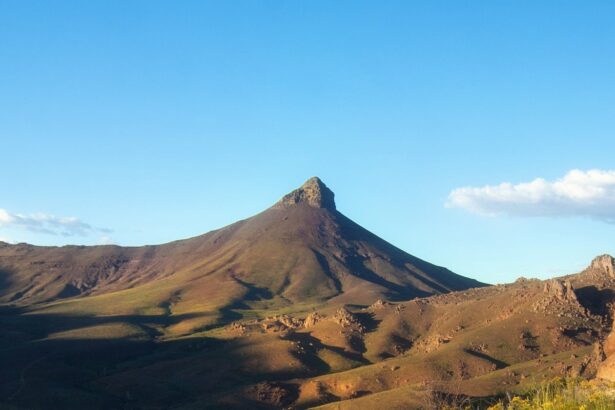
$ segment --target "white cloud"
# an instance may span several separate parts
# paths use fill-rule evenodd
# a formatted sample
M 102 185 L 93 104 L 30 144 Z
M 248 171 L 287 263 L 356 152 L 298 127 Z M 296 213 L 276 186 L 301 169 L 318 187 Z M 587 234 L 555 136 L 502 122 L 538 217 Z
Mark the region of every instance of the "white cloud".
M 538 178 L 530 182 L 515 184 L 505 182 L 498 185 L 478 187 L 463 187 L 453 190 L 449 195 L 446 205 L 450 207 L 462 208 L 481 215 L 541 216 L 584 216 L 611 223 L 615 223 L 615 171 L 609 170 L 591 170 L 587 171 L 571 170 L 561 178 L 553 181 Z
M 27 215 L 9 212 L 5 209 L 0 209 L 0 228 L 5 227 L 11 227 L 18 228 L 33 232 L 61 236 L 87 236 L 93 233 L 102 232 L 111 232 L 107 229 L 97 228 L 74 217 L 62 217 L 41 213 L 31 214 Z

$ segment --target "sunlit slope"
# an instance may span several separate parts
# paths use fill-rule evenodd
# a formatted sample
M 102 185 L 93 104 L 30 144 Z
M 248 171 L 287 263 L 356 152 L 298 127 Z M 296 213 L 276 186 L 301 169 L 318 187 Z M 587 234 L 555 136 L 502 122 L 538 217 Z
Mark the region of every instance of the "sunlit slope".
M 0 356 L 4 365 L 0 370 L 0 406 L 15 404 L 23 408 L 39 408 L 41 403 L 53 403 L 52 408 L 129 408 L 135 404 L 150 409 L 255 408 L 272 409 L 293 407 L 299 409 L 328 404 L 329 408 L 425 408 L 452 398 L 492 398 L 506 392 L 518 392 L 555 376 L 592 377 L 598 364 L 595 345 L 611 326 L 610 308 L 615 301 L 615 277 L 609 273 L 615 265 L 611 257 L 606 270 L 597 260 L 582 274 L 548 281 L 522 279 L 512 284 L 471 289 L 399 302 L 378 301 L 367 307 L 305 302 L 296 305 L 265 309 L 240 306 L 208 311 L 202 306 L 194 311 L 173 312 L 179 306 L 190 306 L 180 299 L 132 314 L 121 314 L 121 310 L 135 310 L 141 303 L 136 288 L 103 295 L 71 299 L 38 306 L 0 309 Z M 145 298 L 153 299 L 181 288 L 180 284 L 198 276 L 189 270 L 176 274 L 184 279 L 176 284 L 171 276 L 157 282 L 162 286 L 143 285 Z M 221 327 L 219 315 L 231 322 Z M 264 304 L 260 299 L 240 303 Z M 247 291 L 239 282 L 234 290 Z M 202 327 L 186 331 L 199 322 Z
M 395 304 L 377 303 L 365 309 L 358 309 L 350 313 L 359 324 L 327 315 L 315 323 L 276 333 L 282 338 L 300 342 L 298 353 L 305 363 L 324 363 L 328 370 L 317 377 L 288 379 L 280 382 L 295 407 L 302 408 L 332 403 L 328 408 L 373 408 L 376 404 L 385 408 L 427 408 L 442 397 L 463 396 L 467 398 L 494 397 L 507 392 L 521 392 L 553 377 L 593 377 L 601 359 L 597 356 L 596 344 L 610 327 L 610 306 L 615 300 L 615 277 L 604 270 L 596 268 L 594 263 L 581 274 L 550 281 L 520 280 L 516 283 L 452 293 Z M 324 359 L 330 349 L 355 362 L 353 369 L 347 370 L 331 365 Z M 236 337 L 247 338 L 260 328 L 248 325 Z M 230 404 L 242 405 L 236 394 L 227 396 Z M 242 389 L 248 402 L 255 397 L 250 389 Z M 274 335 L 274 326 L 261 326 Z

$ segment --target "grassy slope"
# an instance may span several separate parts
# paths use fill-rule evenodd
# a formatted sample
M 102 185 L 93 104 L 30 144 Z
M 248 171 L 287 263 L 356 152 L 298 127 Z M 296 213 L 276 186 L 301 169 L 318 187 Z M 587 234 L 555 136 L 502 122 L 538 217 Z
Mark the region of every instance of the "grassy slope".
M 88 400 L 94 409 L 128 405 L 135 400 L 154 409 L 172 405 L 187 408 L 198 408 L 206 403 L 218 402 L 227 407 L 268 407 L 250 393 L 250 386 L 269 379 L 297 388 L 294 405 L 300 408 L 331 402 L 346 408 L 369 408 L 377 403 L 393 408 L 431 399 L 425 394 L 435 387 L 477 396 L 496 394 L 504 390 L 515 391 L 532 382 L 576 369 L 588 354 L 595 336 L 586 330 L 599 331 L 602 325 L 596 316 L 576 316 L 584 307 L 564 302 L 553 302 L 549 311 L 535 312 L 534 305 L 551 297 L 544 293 L 542 282 L 522 282 L 517 284 L 477 289 L 397 304 L 390 304 L 355 310 L 366 331 L 361 332 L 340 325 L 331 319 L 334 313 L 331 308 L 319 311 L 327 316 L 312 327 L 291 332 L 274 330 L 264 331 L 259 321 L 242 334 L 227 328 L 215 328 L 185 336 L 173 335 L 167 328 L 182 325 L 187 318 L 174 319 L 175 314 L 75 316 L 75 306 L 62 313 L 66 304 L 86 302 L 109 310 L 116 308 L 107 295 L 47 305 L 42 312 L 34 310 L 24 315 L 0 315 L 4 339 L 0 339 L 0 351 L 6 365 L 2 372 L 1 395 L 11 398 L 6 404 L 36 405 L 34 400 L 50 400 L 65 409 Z M 586 327 L 582 334 L 566 334 L 565 329 L 576 329 Z M 272 313 L 265 310 L 252 312 L 256 318 Z M 597 286 L 615 289 L 611 282 L 602 282 Z M 577 280 L 586 286 L 594 280 Z M 314 307 L 308 304 L 300 309 L 307 311 Z M 59 385 L 49 380 L 63 380 Z

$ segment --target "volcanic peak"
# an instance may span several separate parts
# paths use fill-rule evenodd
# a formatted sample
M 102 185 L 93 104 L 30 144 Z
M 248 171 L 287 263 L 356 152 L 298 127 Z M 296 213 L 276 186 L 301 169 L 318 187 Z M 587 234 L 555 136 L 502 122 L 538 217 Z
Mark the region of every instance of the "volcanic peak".
M 301 204 L 303 203 L 316 208 L 324 208 L 332 211 L 336 209 L 334 197 L 334 193 L 317 177 L 312 177 L 305 182 L 302 186 L 286 195 L 273 207 L 280 208 Z

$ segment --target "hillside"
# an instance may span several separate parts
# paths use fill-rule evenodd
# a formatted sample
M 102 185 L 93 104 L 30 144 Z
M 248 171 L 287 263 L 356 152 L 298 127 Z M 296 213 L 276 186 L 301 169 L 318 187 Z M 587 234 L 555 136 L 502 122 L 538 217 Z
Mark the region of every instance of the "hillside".
M 37 309 L 12 307 L 0 311 L 0 324 L 4 331 L 0 340 L 0 354 L 4 365 L 0 371 L 0 404 L 8 408 L 123 408 L 135 409 L 272 408 L 309 408 L 313 407 L 358 409 L 387 408 L 438 408 L 445 403 L 472 402 L 478 406 L 492 404 L 508 392 L 521 393 L 557 376 L 593 378 L 604 357 L 600 353 L 601 342 L 611 329 L 615 287 L 613 258 L 600 256 L 582 273 L 545 281 L 521 278 L 516 283 L 471 289 L 401 302 L 377 301 L 368 307 L 322 305 L 304 313 L 280 314 L 273 311 L 184 336 L 174 336 L 163 330 L 172 322 L 183 318 L 136 315 L 95 315 L 54 313 L 48 305 Z
M 304 408 L 330 403 L 322 408 L 362 409 L 385 408 L 438 408 L 446 403 L 453 404 L 470 403 L 486 406 L 509 392 L 521 393 L 555 377 L 594 377 L 604 358 L 599 352 L 599 348 L 612 323 L 612 305 L 615 301 L 615 280 L 613 259 L 608 256 L 597 257 L 582 273 L 552 280 L 521 279 L 514 283 L 445 294 L 399 303 L 378 302 L 366 308 L 313 312 L 304 318 L 277 317 L 229 326 L 217 336 L 237 346 L 247 346 L 247 341 L 257 337 L 262 343 L 287 343 L 277 348 L 278 354 L 284 350 L 293 360 L 277 359 L 275 371 L 270 360 L 268 379 L 221 395 L 219 399 L 223 405 L 241 407 L 257 403 L 277 407 L 288 405 Z M 111 379 L 120 385 L 125 380 L 119 376 Z

